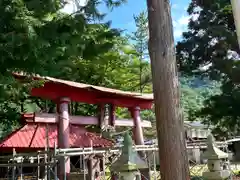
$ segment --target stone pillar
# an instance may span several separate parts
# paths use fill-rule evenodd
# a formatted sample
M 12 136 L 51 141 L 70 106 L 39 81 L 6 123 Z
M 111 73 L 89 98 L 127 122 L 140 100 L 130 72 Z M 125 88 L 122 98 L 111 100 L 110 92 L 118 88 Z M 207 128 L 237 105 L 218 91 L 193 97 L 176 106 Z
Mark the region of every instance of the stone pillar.
M 147 180 L 151 179 L 149 178 L 151 177 L 147 174 L 145 170 L 148 169 L 148 166 L 145 160 L 142 159 L 136 151 L 133 151 L 133 145 L 131 136 L 127 133 L 126 133 L 124 137 L 123 147 L 122 148 L 122 152 L 118 160 L 113 163 L 110 169 L 120 175 L 118 179 L 128 180 L 128 179 L 132 178 L 135 180 L 137 176 L 141 176 L 139 174 L 139 170 L 142 176 L 142 179 Z M 112 179 L 114 178 L 112 175 Z M 142 169 L 143 171 L 143 172 L 141 171 Z
M 203 172 L 203 177 L 208 180 L 223 180 L 228 178 L 229 176 L 230 178 L 230 170 L 228 169 L 223 168 L 223 161 L 228 158 L 228 154 L 222 151 L 216 147 L 215 142 L 215 141 L 212 135 L 210 134 L 207 139 L 208 143 L 207 144 L 207 150 L 208 151 L 204 152 L 203 157 L 208 160 L 208 171 Z
M 123 180 L 136 180 L 136 177 L 139 172 L 139 170 L 142 166 L 143 163 L 144 165 L 144 169 L 146 164 L 145 163 L 142 159 L 137 156 L 139 156 L 135 151 L 134 153 L 132 145 L 133 147 L 132 139 L 128 133 L 126 133 L 124 137 L 123 147 L 122 148 L 122 152 L 118 160 L 114 162 L 111 166 L 111 169 L 118 174 L 119 174 L 119 177 L 112 176 L 112 180 L 118 179 Z M 137 163 L 136 160 L 139 160 Z
M 58 123 L 58 147 L 61 148 L 69 148 L 69 111 L 68 107 L 70 100 L 69 98 L 61 98 L 58 103 L 57 106 L 59 122 Z M 64 179 L 65 173 L 67 178 L 68 177 L 70 173 L 70 158 L 68 157 L 62 157 L 60 158 L 59 169 L 59 179 L 62 180 Z
M 200 147 L 194 147 L 192 150 L 193 157 L 196 163 L 199 164 L 201 160 L 200 156 L 201 158 L 201 154 Z
M 130 110 L 132 118 L 133 118 L 134 126 L 133 132 L 134 136 L 134 140 L 136 145 L 143 145 L 144 143 L 143 133 L 141 125 L 140 110 L 140 108 L 138 107 L 134 107 L 136 108 L 131 108 Z
M 100 171 L 104 174 L 102 175 L 106 176 L 106 172 L 105 167 L 106 163 L 105 165 L 105 155 L 103 155 L 100 161 L 100 166 L 99 164 L 100 167 Z

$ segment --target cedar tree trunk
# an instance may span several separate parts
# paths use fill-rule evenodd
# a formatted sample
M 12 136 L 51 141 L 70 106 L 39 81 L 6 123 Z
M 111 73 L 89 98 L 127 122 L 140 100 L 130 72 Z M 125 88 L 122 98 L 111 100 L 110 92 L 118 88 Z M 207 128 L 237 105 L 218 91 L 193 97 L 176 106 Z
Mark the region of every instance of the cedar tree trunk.
M 175 52 L 172 23 L 169 0 L 147 0 L 149 27 L 149 49 L 152 71 L 154 99 L 155 103 L 155 109 L 158 141 L 160 162 L 161 180 L 189 180 L 189 170 L 185 140 L 182 114 L 180 107 L 179 85 L 177 72 Z

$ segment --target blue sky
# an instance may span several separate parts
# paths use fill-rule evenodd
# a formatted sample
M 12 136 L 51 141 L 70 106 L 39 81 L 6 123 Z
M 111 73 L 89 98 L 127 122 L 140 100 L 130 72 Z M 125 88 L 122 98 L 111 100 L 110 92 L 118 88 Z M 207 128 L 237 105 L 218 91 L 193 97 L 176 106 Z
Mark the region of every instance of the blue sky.
M 146 4 L 146 0 L 128 0 L 128 2 L 120 7 L 116 8 L 111 12 L 109 12 L 106 8 L 102 7 L 101 8 L 100 10 L 107 13 L 105 20 L 110 20 L 112 23 L 112 27 L 117 28 L 123 29 L 129 32 L 133 32 L 135 30 L 135 26 L 133 17 L 134 13 L 136 15 L 140 13 L 141 11 L 146 10 L 147 5 Z M 189 17 L 186 11 L 188 6 L 190 2 L 190 0 L 171 0 L 172 18 L 173 19 L 174 33 L 175 41 L 177 41 L 181 40 L 181 35 L 183 31 L 187 30 L 187 26 Z M 72 5 L 68 6 L 63 10 L 68 12 L 71 11 Z
M 112 22 L 112 27 L 120 28 L 128 31 L 131 32 L 135 30 L 133 15 L 136 14 L 136 15 L 140 13 L 141 11 L 146 10 L 147 5 L 146 4 L 146 0 L 128 0 L 128 3 L 125 4 L 120 7 L 116 8 L 106 16 L 106 20 L 111 20 Z M 172 15 L 174 30 L 174 36 L 176 41 L 180 40 L 182 32 L 186 30 L 189 17 L 186 11 L 188 6 L 190 2 L 190 0 L 181 0 L 183 1 L 176 0 L 172 0 L 171 3 Z

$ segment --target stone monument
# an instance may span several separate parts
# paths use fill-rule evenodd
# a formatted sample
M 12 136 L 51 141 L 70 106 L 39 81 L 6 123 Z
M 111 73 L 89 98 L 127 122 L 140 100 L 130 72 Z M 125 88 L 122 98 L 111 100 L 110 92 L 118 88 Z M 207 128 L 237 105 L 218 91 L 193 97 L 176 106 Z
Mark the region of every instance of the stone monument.
M 135 151 L 133 151 L 133 146 L 132 139 L 129 134 L 130 133 L 126 133 L 124 136 L 124 138 L 121 156 L 119 158 L 116 162 L 112 164 L 111 169 L 111 170 L 116 172 L 119 173 L 119 179 L 122 180 L 134 180 L 141 179 L 140 176 L 141 176 L 140 171 L 141 169 L 145 169 L 149 167 L 148 166 L 146 162 L 140 158 L 137 152 Z
M 222 180 L 228 178 L 230 175 L 230 170 L 226 169 L 223 168 L 223 165 L 224 159 L 228 159 L 228 154 L 216 147 L 214 137 L 210 134 L 207 139 L 207 151 L 203 154 L 203 158 L 208 160 L 208 170 L 207 172 L 203 172 L 203 177 L 207 179 L 208 180 Z

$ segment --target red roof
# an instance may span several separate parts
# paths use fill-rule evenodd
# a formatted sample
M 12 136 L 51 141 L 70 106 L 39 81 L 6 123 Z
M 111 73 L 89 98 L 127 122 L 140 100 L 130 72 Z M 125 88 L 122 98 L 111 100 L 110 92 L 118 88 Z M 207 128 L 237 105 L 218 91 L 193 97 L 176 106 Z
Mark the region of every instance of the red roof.
M 0 150 L 11 148 L 30 149 L 34 148 L 35 149 L 44 149 L 46 146 L 46 130 L 47 128 L 46 123 L 28 123 L 24 125 L 24 126 L 17 130 L 12 133 L 3 140 L 0 144 Z M 113 141 L 105 139 L 94 133 L 86 132 L 85 128 L 80 126 L 74 125 L 70 125 L 70 140 L 69 142 L 71 147 L 90 147 L 92 142 L 93 147 L 109 147 L 113 145 Z M 55 141 L 57 146 L 57 134 L 58 136 L 57 124 L 48 124 L 48 132 L 49 146 L 50 148 L 54 148 Z
M 45 85 L 35 88 L 33 88 L 30 95 L 35 96 L 54 100 L 61 97 L 69 97 L 73 101 L 82 102 L 92 104 L 97 104 L 101 102 L 108 103 L 112 103 L 117 106 L 126 107 L 134 107 L 138 106 L 143 109 L 151 109 L 153 102 L 153 94 L 143 94 L 131 92 L 124 91 L 108 88 L 97 86 L 80 83 L 49 77 L 35 76 L 30 77 L 33 80 L 43 80 Z M 26 78 L 27 76 L 21 73 L 14 73 L 14 75 L 17 79 Z

